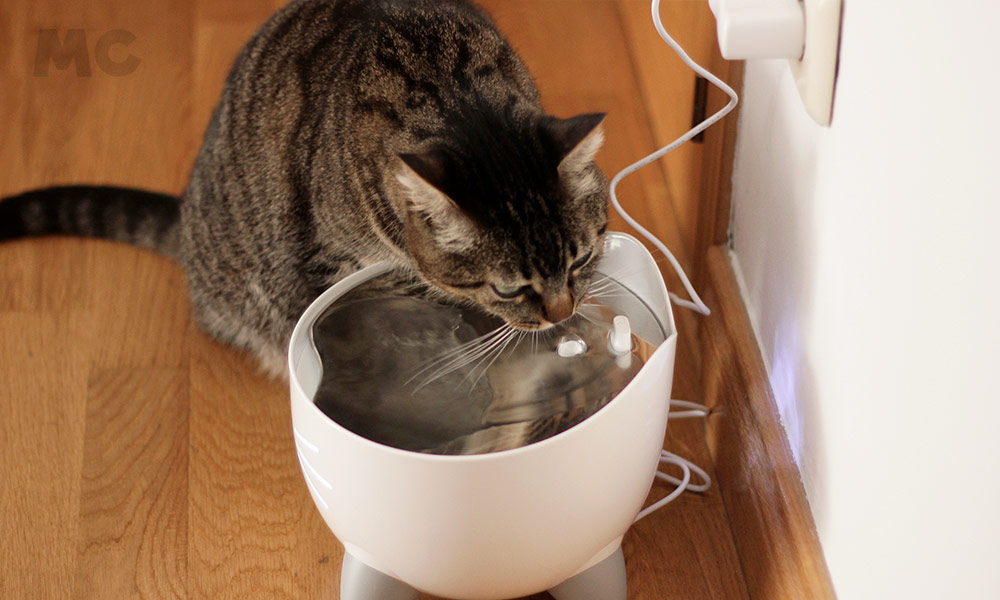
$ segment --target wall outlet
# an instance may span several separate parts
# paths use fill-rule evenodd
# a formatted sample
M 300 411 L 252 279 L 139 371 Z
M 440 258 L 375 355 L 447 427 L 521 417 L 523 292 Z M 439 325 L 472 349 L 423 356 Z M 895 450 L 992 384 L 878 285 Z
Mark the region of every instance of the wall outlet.
M 787 59 L 808 114 L 820 124 L 825 126 L 830 124 L 839 45 L 841 0 L 709 0 L 710 6 L 716 17 L 718 38 L 722 56 L 731 60 L 770 59 Z

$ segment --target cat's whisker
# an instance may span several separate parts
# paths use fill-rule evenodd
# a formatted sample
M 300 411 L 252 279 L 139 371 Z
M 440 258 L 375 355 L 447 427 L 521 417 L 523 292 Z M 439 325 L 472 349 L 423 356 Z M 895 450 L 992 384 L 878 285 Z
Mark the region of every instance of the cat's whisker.
M 403 385 L 409 385 L 412 381 L 431 370 L 435 370 L 432 375 L 414 390 L 414 392 L 418 390 L 434 380 L 463 367 L 463 361 L 471 356 L 477 356 L 494 342 L 502 338 L 504 334 L 510 331 L 509 325 L 505 324 L 496 329 L 475 339 L 465 343 L 431 360 L 407 380 Z
M 460 355 L 455 357 L 447 369 L 451 371 L 461 368 L 471 360 L 489 351 L 491 347 L 499 343 L 511 334 L 512 330 L 505 328 L 502 333 L 491 338 L 478 346 L 474 348 L 468 349 Z
M 579 306 L 597 306 L 600 304 L 599 300 L 602 296 L 598 292 L 597 294 L 589 292 L 581 299 Z
M 495 338 L 486 346 L 477 350 L 462 358 L 457 365 L 449 369 L 448 372 L 453 372 L 464 367 L 473 362 L 479 360 L 480 364 L 491 356 L 497 348 L 502 348 L 518 331 L 509 327 L 502 335 Z M 463 381 L 469 379 L 475 372 L 479 365 L 472 367 Z M 443 375 L 435 374 L 436 376 L 421 385 L 425 385 L 434 379 L 438 378 Z
M 599 282 L 599 283 L 590 287 L 585 293 L 591 295 L 600 293 L 618 288 L 620 285 L 615 282 Z
M 463 383 L 472 379 L 475 375 L 477 370 L 496 353 L 501 352 L 504 345 L 513 334 L 511 334 L 491 346 L 488 352 L 482 353 L 474 357 L 470 357 L 470 359 L 466 364 L 476 361 L 478 363 L 471 367 L 463 380 Z M 476 386 L 474 382 L 472 387 Z M 478 377 L 476 377 L 476 381 L 478 381 Z
M 611 290 L 611 288 L 598 288 L 596 289 L 588 290 L 584 296 L 587 297 L 592 297 Z
M 616 276 L 603 276 L 599 279 L 595 279 L 590 282 L 590 289 L 596 288 L 621 286 L 620 278 L 629 276 L 630 274 L 626 272 L 622 273 L 616 273 Z
M 621 283 L 616 280 L 599 281 L 597 284 L 590 286 L 584 295 L 584 298 L 592 297 L 610 297 L 614 295 L 630 295 L 627 289 Z
M 620 280 L 623 278 L 630 277 L 643 271 L 644 270 L 634 265 L 623 268 L 615 269 L 613 273 L 595 272 L 592 278 L 592 283 L 611 282 L 620 284 Z
M 440 362 L 443 358 L 453 357 L 461 353 L 474 350 L 476 346 L 482 345 L 487 343 L 505 331 L 505 326 L 501 326 L 494 330 L 475 339 L 460 345 L 438 357 L 434 362 Z
M 609 291 L 614 288 L 608 287 L 601 287 L 597 288 L 592 288 L 587 290 L 583 295 L 583 299 L 591 298 L 598 294 L 602 293 L 606 291 Z
M 492 365 L 503 353 L 512 340 L 514 341 L 514 345 L 512 349 L 516 348 L 520 341 L 527 332 L 520 330 L 517 335 L 513 336 L 507 340 L 493 358 L 480 373 L 478 377 L 474 380 L 470 389 L 474 389 L 479 380 L 487 373 Z
M 550 341 L 554 332 L 555 328 L 549 328 L 540 331 L 540 335 L 542 343 L 546 343 Z
M 599 292 L 592 295 L 592 299 L 596 300 L 600 300 L 604 298 L 628 298 L 631 294 L 617 290 L 606 290 L 608 291 Z
M 587 316 L 585 313 L 578 309 L 577 314 L 584 319 L 596 325 L 598 325 L 597 321 L 591 317 Z
M 621 275 L 622 270 L 616 270 L 614 274 L 611 274 L 603 272 L 596 272 L 592 275 L 591 279 L 593 282 L 597 282 L 611 280 L 615 280 L 617 276 Z M 626 272 L 633 271 L 637 268 L 631 266 L 624 270 Z
M 608 298 L 631 297 L 634 296 L 626 292 L 607 291 L 591 295 L 593 299 L 598 300 Z
M 503 331 L 502 327 L 460 345 L 430 360 L 405 383 L 408 383 L 428 370 L 433 368 L 442 366 L 462 353 L 475 351 L 476 347 L 480 345 L 486 344 L 492 339 Z
M 490 356 L 495 349 L 505 344 L 514 334 L 513 330 L 506 335 L 496 340 L 488 347 L 466 357 L 459 366 L 458 368 L 461 368 L 479 359 L 486 360 L 484 357 Z M 475 365 L 470 371 L 469 378 L 472 374 L 479 365 Z

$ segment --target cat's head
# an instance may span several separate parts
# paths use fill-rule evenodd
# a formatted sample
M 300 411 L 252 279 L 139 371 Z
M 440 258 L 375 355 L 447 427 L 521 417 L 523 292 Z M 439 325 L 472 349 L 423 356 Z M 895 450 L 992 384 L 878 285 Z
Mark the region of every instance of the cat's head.
M 601 124 L 605 114 L 588 114 L 566 119 L 538 116 L 514 122 L 484 118 L 456 125 L 432 147 L 416 153 L 401 154 L 395 165 L 397 204 L 404 216 L 406 244 L 418 272 L 431 286 L 455 299 L 471 302 L 519 329 L 544 329 L 573 315 L 584 297 L 602 248 L 607 224 L 607 181 L 592 160 L 603 140 Z

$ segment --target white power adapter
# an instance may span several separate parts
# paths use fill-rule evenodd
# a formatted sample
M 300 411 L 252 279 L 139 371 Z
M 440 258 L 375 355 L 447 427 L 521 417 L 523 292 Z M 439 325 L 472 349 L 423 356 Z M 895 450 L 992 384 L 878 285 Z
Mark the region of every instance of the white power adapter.
M 839 44 L 841 0 L 709 0 L 710 7 L 716 17 L 719 45 L 723 57 L 730 60 L 761 59 L 788 59 L 794 77 L 808 114 L 822 126 L 830 123 Z
M 798 59 L 802 56 L 805 39 L 805 18 L 801 0 L 710 0 L 709 4 L 716 17 L 718 38 L 721 54 L 727 59 L 771 59 L 775 58 Z

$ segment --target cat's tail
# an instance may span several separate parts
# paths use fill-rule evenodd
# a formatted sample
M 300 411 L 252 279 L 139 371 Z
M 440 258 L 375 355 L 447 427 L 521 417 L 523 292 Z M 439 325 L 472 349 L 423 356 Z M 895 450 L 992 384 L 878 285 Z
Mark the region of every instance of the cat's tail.
M 164 194 L 134 189 L 109 186 L 55 186 L 26 192 L 0 200 L 0 241 L 22 237 L 53 234 L 75 235 L 103 238 L 120 241 L 154 250 L 176 259 L 179 239 L 179 198 Z

